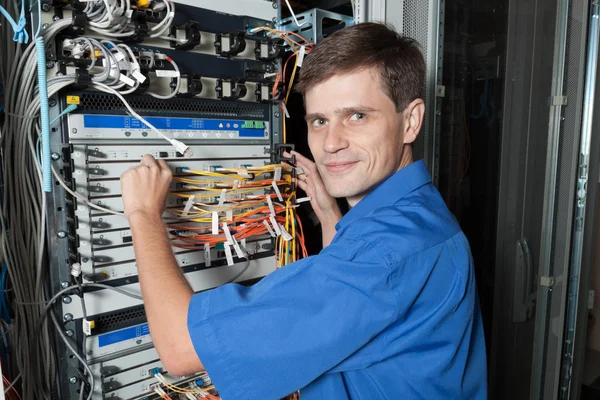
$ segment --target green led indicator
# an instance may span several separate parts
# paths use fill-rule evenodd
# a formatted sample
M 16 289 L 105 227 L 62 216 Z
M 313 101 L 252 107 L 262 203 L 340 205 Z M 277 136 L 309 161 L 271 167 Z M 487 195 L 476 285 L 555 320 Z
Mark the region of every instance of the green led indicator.
M 244 123 L 242 125 L 242 129 L 264 129 L 265 127 L 264 121 L 244 121 Z

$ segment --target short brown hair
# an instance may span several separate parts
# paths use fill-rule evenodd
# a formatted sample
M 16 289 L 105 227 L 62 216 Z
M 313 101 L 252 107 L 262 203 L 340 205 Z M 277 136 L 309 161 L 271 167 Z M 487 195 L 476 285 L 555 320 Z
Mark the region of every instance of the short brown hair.
M 354 25 L 336 32 L 318 44 L 306 58 L 301 69 L 299 83 L 295 89 L 299 92 L 304 94 L 313 87 L 335 75 L 353 72 L 365 68 L 375 67 L 379 72 L 383 89 L 396 105 L 397 110 L 403 110 L 411 101 L 422 97 L 424 86 L 426 67 L 425 60 L 418 44 L 415 40 L 398 34 L 393 28 L 382 23 L 366 22 Z

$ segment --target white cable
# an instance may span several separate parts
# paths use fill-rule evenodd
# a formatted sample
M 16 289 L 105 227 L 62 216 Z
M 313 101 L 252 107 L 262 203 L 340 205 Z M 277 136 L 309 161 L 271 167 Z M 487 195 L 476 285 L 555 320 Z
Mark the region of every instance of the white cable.
M 136 113 L 123 96 L 122 94 L 110 87 L 101 83 L 92 83 L 92 86 L 97 88 L 97 89 L 111 93 L 117 96 L 122 102 L 128 110 L 131 116 L 139 120 L 159 136 L 167 141 L 172 145 L 173 145 L 178 152 L 184 155 L 184 157 L 188 158 L 192 157 L 193 153 L 190 147 L 179 141 L 175 139 L 170 138 L 161 132 L 137 113 Z
M 177 65 L 172 58 L 168 57 L 163 58 L 172 64 L 176 73 L 176 77 L 175 77 L 177 82 L 176 86 L 172 92 L 168 95 L 162 95 L 148 91 L 146 93 L 156 98 L 163 99 L 169 99 L 174 97 L 179 93 L 181 86 L 181 80 L 182 82 L 180 71 Z
M 288 0 L 285 0 L 286 3 L 293 18 L 297 26 L 300 27 L 304 25 L 310 21 L 307 20 L 305 21 L 301 24 L 299 23 L 293 10 Z
M 115 215 L 124 216 L 124 213 L 108 209 L 97 205 L 89 201 L 89 200 L 70 189 L 63 180 L 62 178 L 52 166 L 53 174 L 59 183 L 68 193 L 77 198 L 85 203 L 89 206 L 103 212 Z

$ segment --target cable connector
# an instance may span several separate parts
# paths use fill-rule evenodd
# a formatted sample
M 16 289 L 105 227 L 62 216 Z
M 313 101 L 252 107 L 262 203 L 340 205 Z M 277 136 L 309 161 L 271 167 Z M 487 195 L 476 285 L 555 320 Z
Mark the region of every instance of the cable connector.
M 193 155 L 193 153 L 189 146 L 185 145 L 185 144 L 175 139 L 168 139 L 169 142 L 174 146 L 177 151 L 178 152 L 182 154 L 186 158 L 191 158 Z
M 78 263 L 73 263 L 70 268 L 70 272 L 73 277 L 77 278 L 81 275 L 82 269 L 80 264 Z

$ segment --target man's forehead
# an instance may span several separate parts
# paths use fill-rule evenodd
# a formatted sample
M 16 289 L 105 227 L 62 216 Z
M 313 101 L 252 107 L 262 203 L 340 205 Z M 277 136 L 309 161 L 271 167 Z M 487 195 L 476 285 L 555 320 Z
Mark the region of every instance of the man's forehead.
M 305 97 L 305 105 L 307 114 L 319 113 L 324 114 L 334 113 L 338 110 L 347 109 L 351 109 L 361 107 L 379 108 L 385 102 L 391 101 L 386 94 L 380 84 L 377 71 L 374 69 L 365 69 L 361 70 L 335 75 L 317 84 L 306 92 Z

